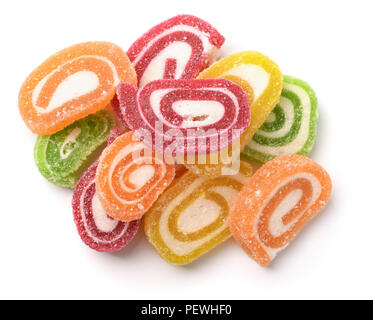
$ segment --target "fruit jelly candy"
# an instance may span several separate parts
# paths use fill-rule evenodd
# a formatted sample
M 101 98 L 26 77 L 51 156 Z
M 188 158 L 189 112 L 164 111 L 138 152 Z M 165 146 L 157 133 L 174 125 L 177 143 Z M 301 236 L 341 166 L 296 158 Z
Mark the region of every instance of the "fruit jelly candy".
M 253 168 L 247 163 L 242 161 L 239 173 L 232 176 L 210 177 L 203 177 L 187 172 L 174 183 L 155 203 L 145 215 L 144 220 L 144 225 L 146 237 L 162 258 L 171 264 L 182 265 L 189 263 L 206 253 L 231 236 L 228 224 L 228 218 L 231 206 L 243 186 L 249 179 Z
M 96 193 L 95 179 L 98 162 L 96 162 L 85 172 L 75 186 L 72 203 L 74 219 L 78 232 L 82 240 L 86 245 L 95 250 L 101 252 L 114 252 L 119 250 L 126 246 L 135 236 L 142 220 L 137 220 L 130 222 L 123 222 L 113 219 L 107 215 L 100 202 Z
M 260 53 L 251 51 L 247 51 L 230 55 L 219 61 L 201 73 L 198 77 L 199 79 L 216 78 L 223 78 L 232 81 L 241 86 L 248 96 L 250 101 L 251 121 L 249 126 L 242 135 L 240 139 L 240 145 L 236 147 L 243 151 L 244 146 L 250 141 L 254 134 L 268 117 L 271 112 L 279 100 L 282 88 L 282 75 L 280 69 L 274 62 L 264 55 Z M 207 164 L 201 164 L 197 161 L 193 164 L 188 164 L 187 168 L 196 174 L 216 176 L 222 174 L 222 169 L 225 165 L 229 167 L 234 160 L 232 154 L 232 149 L 230 148 L 214 156 L 218 157 L 218 163 L 214 164 L 208 156 L 207 160 Z M 228 157 L 223 156 L 228 154 Z
M 117 45 L 107 42 L 89 42 L 78 44 L 65 49 L 53 55 L 32 72 L 25 81 L 20 89 L 18 103 L 21 116 L 31 131 L 40 135 L 49 135 L 61 130 L 75 121 L 106 107 L 115 95 L 117 85 L 121 82 L 129 82 L 136 86 L 137 82 L 136 74 L 127 55 Z
M 250 110 L 247 97 L 241 87 L 226 79 L 208 79 L 204 80 L 159 80 L 148 83 L 145 87 L 136 92 L 136 88 L 130 84 L 124 83 L 119 85 L 117 95 L 127 124 L 134 132 L 148 147 L 153 148 L 157 151 L 173 157 L 215 152 L 230 145 L 238 139 L 250 123 Z M 150 133 L 152 138 L 148 139 Z
M 105 110 L 101 110 L 95 114 L 90 115 L 83 119 L 78 120 L 64 129 L 51 135 L 38 136 L 34 149 L 34 156 L 36 164 L 40 172 L 45 178 L 51 182 L 64 187 L 73 188 L 86 167 L 89 163 L 96 150 L 107 140 L 109 133 L 115 123 L 111 114 Z
M 188 15 L 178 15 L 157 25 L 151 29 L 135 42 L 129 49 L 127 53 L 136 71 L 138 77 L 139 87 L 143 87 L 150 81 L 161 79 L 192 79 L 196 77 L 200 71 L 212 64 L 219 56 L 219 48 L 224 44 L 224 37 L 213 27 L 208 23 L 196 17 Z
M 237 198 L 230 217 L 230 228 L 234 237 L 246 252 L 261 266 L 266 266 L 275 258 L 276 254 L 287 246 L 308 222 L 320 212 L 326 204 L 330 196 L 332 186 L 330 178 L 326 171 L 319 165 L 307 157 L 296 155 L 287 155 L 277 157 L 263 165 L 252 177 L 243 188 Z
M 304 81 L 288 76 L 284 76 L 283 83 L 283 88 L 280 100 L 260 129 L 255 134 L 253 138 L 245 147 L 242 153 L 242 156 L 257 162 L 264 163 L 280 155 L 293 154 L 307 155 L 312 149 L 316 136 L 318 114 L 316 94 L 310 86 Z
M 99 199 L 104 209 L 112 218 L 124 221 L 133 221 L 141 218 L 159 196 L 171 183 L 175 175 L 175 167 L 172 159 L 166 159 L 147 148 L 134 136 L 132 132 L 127 132 L 114 140 L 103 152 L 100 158 L 96 178 L 96 188 Z

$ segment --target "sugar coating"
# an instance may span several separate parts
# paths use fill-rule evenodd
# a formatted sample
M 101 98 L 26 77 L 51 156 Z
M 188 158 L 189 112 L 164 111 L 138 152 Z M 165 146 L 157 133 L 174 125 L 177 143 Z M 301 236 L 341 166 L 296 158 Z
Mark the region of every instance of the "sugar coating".
M 92 154 L 107 140 L 110 130 L 115 124 L 114 119 L 109 112 L 102 110 L 95 114 L 90 115 L 83 119 L 77 121 L 60 131 L 52 135 L 38 136 L 34 149 L 34 158 L 37 166 L 40 172 L 48 181 L 64 187 L 73 188 L 82 173 L 81 169 L 88 166 Z
M 136 73 L 132 66 L 128 57 L 120 48 L 110 42 L 86 42 L 69 47 L 53 55 L 32 72 L 25 81 L 20 89 L 18 103 L 20 112 L 23 119 L 32 132 L 41 135 L 49 135 L 57 132 L 77 120 L 85 117 L 106 107 L 114 97 L 116 88 L 119 82 L 127 82 L 137 85 Z
M 307 155 L 312 149 L 316 136 L 317 121 L 318 117 L 317 100 L 316 95 L 312 88 L 304 81 L 288 76 L 284 76 L 284 84 L 280 100 L 266 121 L 256 133 L 251 141 L 245 147 L 242 153 L 243 156 L 251 160 L 263 163 L 272 159 L 279 155 L 294 154 Z
M 141 221 L 137 220 L 130 222 L 123 222 L 113 219 L 106 214 L 97 198 L 95 183 L 95 176 L 98 163 L 96 162 L 84 173 L 76 185 L 74 191 L 72 203 L 74 219 L 78 232 L 82 240 L 86 245 L 95 250 L 101 252 L 115 252 L 125 247 L 135 236 L 140 225 Z
M 204 80 L 159 80 L 148 83 L 145 87 L 137 91 L 135 87 L 129 84 L 119 84 L 117 94 L 124 116 L 126 124 L 135 132 L 143 132 L 143 129 L 147 130 L 152 136 L 151 142 L 146 139 L 146 135 L 139 136 L 147 146 L 167 155 L 167 156 L 194 155 L 200 152 L 206 154 L 217 151 L 230 145 L 239 138 L 250 123 L 250 110 L 247 96 L 241 87 L 228 80 L 222 79 L 208 79 Z M 193 129 L 196 135 L 190 135 Z M 156 141 L 163 140 L 160 145 Z
M 144 220 L 145 233 L 147 238 L 163 259 L 171 263 L 178 265 L 188 264 L 230 237 L 228 225 L 228 218 L 231 206 L 242 187 L 249 179 L 252 169 L 248 163 L 242 162 L 240 172 L 234 176 L 224 176 L 215 178 L 207 177 L 200 177 L 190 172 L 186 172 L 168 188 L 145 215 Z
M 319 165 L 307 157 L 296 155 L 278 156 L 259 168 L 249 181 L 242 189 L 237 198 L 230 216 L 230 229 L 235 239 L 254 260 L 262 266 L 266 266 L 274 259 L 278 252 L 282 250 L 289 244 L 308 222 L 320 212 L 329 200 L 332 186 L 330 178 L 326 171 Z
M 168 159 L 166 162 L 163 157 L 148 149 L 134 136 L 132 132 L 127 132 L 117 137 L 103 152 L 100 158 L 96 178 L 96 186 L 97 194 L 101 203 L 107 214 L 116 219 L 123 221 L 133 221 L 141 218 L 159 196 L 171 183 L 175 175 L 175 166 L 172 160 Z
M 159 24 L 154 27 L 133 43 L 127 53 L 137 73 L 140 88 L 152 81 L 160 79 L 192 79 L 196 77 L 200 71 L 207 67 L 217 59 L 219 55 L 219 49 L 224 42 L 224 37 L 213 27 L 208 23 L 196 17 L 188 15 L 178 15 Z

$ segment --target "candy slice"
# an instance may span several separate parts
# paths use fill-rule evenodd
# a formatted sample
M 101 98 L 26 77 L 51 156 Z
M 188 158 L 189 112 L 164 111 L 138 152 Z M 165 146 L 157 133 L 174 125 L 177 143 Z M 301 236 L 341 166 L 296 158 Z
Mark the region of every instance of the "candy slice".
M 75 122 L 64 129 L 52 135 L 38 137 L 34 149 L 34 156 L 36 164 L 39 170 L 44 177 L 51 182 L 64 187 L 73 188 L 89 162 L 97 149 L 107 140 L 110 130 L 115 124 L 114 120 L 109 112 L 102 110 L 97 113 Z
M 201 154 L 216 152 L 230 145 L 237 140 L 250 123 L 250 111 L 247 96 L 239 86 L 230 81 L 222 79 L 210 79 L 206 80 L 159 80 L 151 82 L 137 92 L 135 87 L 126 83 L 118 85 L 118 98 L 127 124 L 142 141 L 149 147 L 168 156 L 179 156 Z
M 242 161 L 240 171 L 237 175 L 213 178 L 209 177 L 200 177 L 190 172 L 186 173 L 169 188 L 156 202 L 146 214 L 144 219 L 145 233 L 149 241 L 159 253 L 162 258 L 171 263 L 178 265 L 188 264 L 230 237 L 230 233 L 228 225 L 228 217 L 231 206 L 242 187 L 249 179 L 253 168 L 248 164 Z
M 207 67 L 217 59 L 219 55 L 219 48 L 224 44 L 224 37 L 218 33 L 218 31 L 206 22 L 196 17 L 188 15 L 179 15 L 157 25 L 151 29 L 135 42 L 129 49 L 127 53 L 132 63 L 136 70 L 140 87 L 144 86 L 151 81 L 161 79 L 192 79 L 196 77 L 200 71 Z
M 274 258 L 278 252 L 286 247 L 302 229 L 308 221 L 318 214 L 326 204 L 329 198 L 332 187 L 330 177 L 322 167 L 310 159 L 300 155 L 287 155 L 278 157 L 268 162 L 260 168 L 243 188 L 238 197 L 230 217 L 230 228 L 234 237 L 246 252 L 258 263 L 262 266 L 267 266 Z
M 95 250 L 101 252 L 114 252 L 119 250 L 126 246 L 134 237 L 140 225 L 141 220 L 137 220 L 130 222 L 123 222 L 113 219 L 107 215 L 100 202 L 96 193 L 95 182 L 96 171 L 98 164 L 96 161 L 83 175 L 75 186 L 72 203 L 74 219 L 78 232 L 81 238 L 86 245 Z
M 141 218 L 159 196 L 168 186 L 174 178 L 175 174 L 175 167 L 172 159 L 165 159 L 151 150 L 146 148 L 130 131 L 114 139 L 113 143 L 104 150 L 100 158 L 96 179 L 96 188 L 98 196 L 105 211 L 113 218 L 123 221 L 133 221 Z
M 64 128 L 75 121 L 99 110 L 108 105 L 115 94 L 116 88 L 119 82 L 127 82 L 137 85 L 136 74 L 126 54 L 114 44 L 106 42 L 88 42 L 75 45 L 65 49 L 53 55 L 31 73 L 24 83 L 19 93 L 19 98 L 18 102 L 21 115 L 29 129 L 37 134 L 42 135 L 52 134 Z
M 248 51 L 234 54 L 227 57 L 219 61 L 201 73 L 198 78 L 202 79 L 213 78 L 223 78 L 232 81 L 241 86 L 248 96 L 250 103 L 251 120 L 250 125 L 245 131 L 241 137 L 240 144 L 237 149 L 243 150 L 246 143 L 251 140 L 254 134 L 268 117 L 278 101 L 282 90 L 282 75 L 280 70 L 276 64 L 267 57 L 260 53 Z M 233 152 L 230 147 L 228 150 L 224 150 L 218 154 L 207 158 L 206 162 L 202 164 L 198 161 L 194 163 L 188 163 L 187 168 L 193 172 L 200 175 L 210 175 L 214 176 L 224 174 L 223 167 L 232 167 L 232 162 L 237 161 L 240 152 Z M 210 160 L 217 158 L 217 164 Z
M 318 115 L 316 94 L 310 86 L 304 81 L 288 76 L 284 76 L 283 88 L 279 102 L 263 125 L 256 133 L 253 138 L 245 147 L 241 155 L 251 160 L 263 163 L 272 159 L 280 155 L 292 154 L 307 155 L 312 149 L 316 136 L 317 121 Z

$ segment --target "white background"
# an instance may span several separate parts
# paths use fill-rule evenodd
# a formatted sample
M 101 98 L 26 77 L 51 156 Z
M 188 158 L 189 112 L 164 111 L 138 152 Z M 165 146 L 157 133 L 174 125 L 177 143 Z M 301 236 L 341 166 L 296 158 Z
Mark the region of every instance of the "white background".
M 1 49 L 0 54 L 1 151 L 0 276 L 0 298 L 51 298 L 192 299 L 329 298 L 373 298 L 373 208 L 372 140 L 373 118 L 373 37 L 372 1 L 233 1 L 181 1 L 124 1 L 1 1 L 0 8 Z M 334 188 L 331 200 L 326 208 L 275 261 L 269 268 L 263 269 L 250 259 L 232 239 L 221 245 L 189 266 L 176 267 L 163 261 L 146 241 L 142 230 L 127 248 L 116 254 L 101 254 L 91 250 L 82 243 L 76 231 L 72 216 L 71 201 L 72 192 L 50 184 L 39 174 L 33 160 L 34 135 L 27 129 L 18 113 L 17 100 L 18 91 L 25 77 L 51 54 L 67 46 L 89 40 L 105 40 L 114 42 L 125 50 L 144 32 L 154 25 L 179 13 L 195 14 L 213 24 L 226 38 L 223 55 L 243 50 L 257 50 L 267 55 L 280 65 L 282 72 L 308 81 L 318 94 L 320 115 L 318 135 L 311 157 L 325 167 L 332 177 Z

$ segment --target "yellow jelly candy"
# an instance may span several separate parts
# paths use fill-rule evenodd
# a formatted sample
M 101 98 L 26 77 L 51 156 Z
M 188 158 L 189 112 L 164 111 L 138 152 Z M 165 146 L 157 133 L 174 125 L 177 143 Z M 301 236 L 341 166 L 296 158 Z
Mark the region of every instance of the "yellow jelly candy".
M 228 226 L 228 217 L 231 207 L 243 185 L 248 181 L 252 173 L 252 168 L 247 162 L 241 161 L 240 172 L 233 176 L 209 177 L 201 177 L 189 172 L 180 177 L 155 203 L 145 215 L 145 233 L 149 241 L 163 258 L 168 262 L 178 265 L 188 264 L 217 245 L 231 236 Z
M 250 125 L 243 134 L 240 139 L 240 146 L 238 151 L 242 151 L 246 143 L 250 141 L 255 133 L 265 121 L 278 102 L 281 94 L 283 82 L 281 72 L 279 68 L 274 62 L 264 55 L 260 53 L 252 51 L 247 51 L 231 55 L 219 61 L 201 73 L 198 78 L 202 79 L 211 78 L 223 78 L 231 81 L 241 86 L 248 96 L 250 101 L 251 121 Z M 232 146 L 228 150 L 220 151 L 219 154 L 213 154 L 206 157 L 205 163 L 202 163 L 196 159 L 195 164 L 186 163 L 187 168 L 196 174 L 215 176 L 223 174 L 222 167 L 231 167 L 232 161 L 240 154 L 237 151 L 232 157 Z M 214 158 L 216 162 L 210 160 Z

